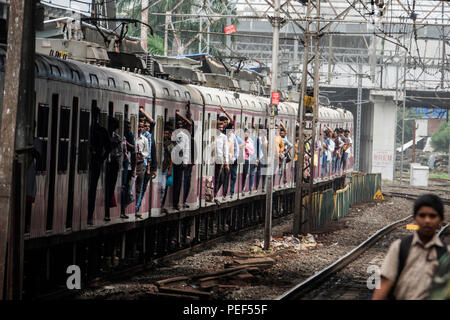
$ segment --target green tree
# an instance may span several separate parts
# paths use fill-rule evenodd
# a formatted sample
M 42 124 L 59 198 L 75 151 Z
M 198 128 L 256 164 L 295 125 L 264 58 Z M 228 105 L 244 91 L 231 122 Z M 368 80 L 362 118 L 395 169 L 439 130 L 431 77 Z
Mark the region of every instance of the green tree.
M 153 27 L 155 35 L 152 38 L 149 34 L 148 47 L 148 51 L 159 54 L 163 53 L 163 47 L 165 24 L 165 16 L 161 15 L 153 15 L 149 14 L 148 23 Z M 184 45 L 194 37 L 199 30 L 199 19 L 194 19 L 187 17 L 172 17 L 172 23 L 178 37 Z M 141 20 L 141 0 L 116 0 L 117 9 L 118 13 L 124 15 L 128 18 Z M 184 0 L 180 6 L 173 13 L 186 13 L 184 14 L 197 13 L 202 8 L 206 9 L 204 0 Z M 149 13 L 164 13 L 171 10 L 178 4 L 180 0 L 161 0 L 154 5 L 150 4 Z M 229 0 L 210 0 L 211 9 L 216 14 L 226 14 L 231 1 Z M 225 18 L 214 21 L 211 18 L 203 19 L 203 27 L 206 27 L 211 21 L 210 31 L 223 33 L 226 22 Z M 140 37 L 140 26 L 129 25 L 128 34 L 135 37 Z M 169 26 L 168 46 L 171 47 L 174 40 L 173 32 L 171 30 L 171 26 Z M 212 38 L 225 43 L 225 35 L 219 35 Z M 199 39 L 197 38 L 188 47 L 197 48 Z M 221 54 L 220 48 L 214 48 L 212 53 Z M 232 23 L 237 24 L 237 19 L 232 19 Z M 203 42 L 207 38 L 203 35 Z M 236 14 L 235 9 L 231 14 Z M 226 49 L 224 44 L 222 49 Z
M 436 133 L 433 134 L 431 138 L 431 144 L 433 148 L 437 151 L 446 152 L 450 152 L 449 148 L 450 140 L 450 126 L 447 122 L 443 122 Z
M 406 143 L 413 139 L 413 125 L 416 122 L 410 119 L 418 119 L 423 118 L 423 114 L 416 114 L 416 110 L 412 108 L 406 108 L 405 113 L 405 119 L 409 119 L 404 122 L 405 127 L 404 134 L 404 143 Z M 397 129 L 396 140 L 397 146 L 401 146 L 402 140 L 402 126 L 403 112 L 402 108 L 398 108 L 397 111 Z

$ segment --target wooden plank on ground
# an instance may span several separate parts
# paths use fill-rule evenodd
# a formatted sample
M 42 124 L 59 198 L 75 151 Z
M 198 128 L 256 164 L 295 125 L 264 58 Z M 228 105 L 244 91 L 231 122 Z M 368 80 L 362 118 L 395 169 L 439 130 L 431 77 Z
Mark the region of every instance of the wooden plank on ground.
M 208 292 L 201 291 L 193 289 L 183 289 L 161 286 L 160 288 L 159 286 L 159 291 L 165 293 L 170 293 L 184 295 L 192 295 L 201 297 L 206 298 L 212 297 L 212 293 Z

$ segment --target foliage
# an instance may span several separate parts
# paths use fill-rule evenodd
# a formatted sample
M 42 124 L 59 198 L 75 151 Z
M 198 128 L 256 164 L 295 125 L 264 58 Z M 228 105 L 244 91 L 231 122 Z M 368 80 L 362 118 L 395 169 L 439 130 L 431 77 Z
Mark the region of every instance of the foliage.
M 431 144 L 435 151 L 450 152 L 449 148 L 450 138 L 450 126 L 447 122 L 443 122 L 436 133 L 433 134 L 431 138 Z
M 164 55 L 164 48 L 163 39 L 160 37 L 155 33 L 154 36 L 149 35 L 148 38 L 148 51 L 153 54 L 156 55 Z
M 200 22 L 198 18 L 172 17 L 172 22 L 177 36 L 181 39 L 182 45 L 185 45 L 190 39 L 194 37 L 199 30 L 200 26 Z M 149 35 L 148 46 L 149 52 L 159 52 L 163 44 L 165 25 L 165 16 L 161 15 L 149 15 L 147 23 L 153 27 L 155 35 L 153 38 Z M 141 0 L 116 0 L 117 11 L 129 18 L 141 20 Z M 194 13 L 198 13 L 205 1 L 201 0 L 185 0 L 173 13 L 183 13 L 187 14 Z M 169 11 L 177 5 L 180 0 L 162 0 L 153 5 L 150 4 L 149 13 L 164 13 Z M 227 14 L 226 8 L 231 5 L 231 0 L 210 0 L 211 8 L 216 14 Z M 227 23 L 225 18 L 215 21 L 210 27 L 210 31 L 223 33 Z M 129 36 L 140 37 L 140 25 L 130 25 L 128 32 Z M 193 52 L 197 52 L 199 44 L 199 37 L 189 45 Z M 168 45 L 170 49 L 174 40 L 173 32 L 171 30 L 171 26 L 169 27 Z M 225 35 L 211 36 L 211 38 L 219 41 L 225 44 Z M 203 28 L 212 21 L 210 18 L 203 18 Z M 214 48 L 211 53 L 220 55 L 220 49 Z M 201 39 L 203 40 L 202 47 L 206 47 L 206 35 Z M 232 19 L 232 23 L 237 24 L 237 19 Z M 234 10 L 231 14 L 235 14 Z
M 450 176 L 446 173 L 430 173 L 429 176 L 430 179 L 450 179 Z

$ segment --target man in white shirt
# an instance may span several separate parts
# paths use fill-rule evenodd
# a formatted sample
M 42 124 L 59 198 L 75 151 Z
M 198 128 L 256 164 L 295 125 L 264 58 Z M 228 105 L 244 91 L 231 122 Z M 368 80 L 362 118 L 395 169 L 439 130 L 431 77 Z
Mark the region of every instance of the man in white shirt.
M 333 139 L 330 133 L 329 144 L 327 154 L 327 167 L 328 169 L 327 171 L 330 175 L 331 173 L 332 163 L 332 159 L 335 148 L 335 144 Z
M 136 139 L 136 151 L 137 149 L 136 158 L 136 196 L 140 195 L 143 183 L 144 175 L 145 171 L 144 160 L 148 158 L 149 154 L 149 143 L 147 138 L 142 134 L 144 129 L 144 122 L 139 122 L 138 131 L 138 135 Z M 136 211 L 136 218 L 142 218 L 142 215 Z
M 176 123 L 178 129 L 174 132 L 175 134 L 175 140 L 176 146 L 172 149 L 173 177 L 173 206 L 175 210 L 180 210 L 179 200 L 182 182 L 184 175 L 184 171 L 190 163 L 190 154 L 191 148 L 190 137 L 187 130 L 184 127 L 184 121 L 179 117 Z
M 220 188 L 224 182 L 224 178 L 226 174 L 229 170 L 229 162 L 228 139 L 225 134 L 224 125 L 222 122 L 217 122 L 217 128 L 218 132 L 215 141 L 215 169 L 214 192 L 214 196 L 216 197 Z M 217 199 L 215 199 L 216 204 L 220 205 L 220 201 Z
M 343 172 L 345 173 L 347 162 L 348 157 L 350 156 L 351 149 L 353 141 L 350 137 L 349 134 L 350 132 L 347 128 L 344 132 L 344 142 L 343 153 L 342 164 Z

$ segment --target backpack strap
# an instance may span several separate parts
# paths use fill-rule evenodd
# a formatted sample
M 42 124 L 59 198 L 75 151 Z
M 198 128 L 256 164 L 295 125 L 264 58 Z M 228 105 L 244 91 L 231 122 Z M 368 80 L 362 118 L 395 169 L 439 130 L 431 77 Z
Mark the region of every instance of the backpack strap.
M 444 242 L 444 246 L 443 247 L 437 246 L 435 246 L 437 255 L 437 260 L 439 261 L 444 254 L 447 253 L 447 246 Z
M 392 300 L 396 300 L 393 293 L 394 291 L 401 274 L 405 266 L 406 261 L 409 253 L 413 238 L 413 235 L 409 235 L 401 239 L 398 259 L 399 257 L 397 272 L 397 274 L 392 287 L 388 296 L 388 299 Z

